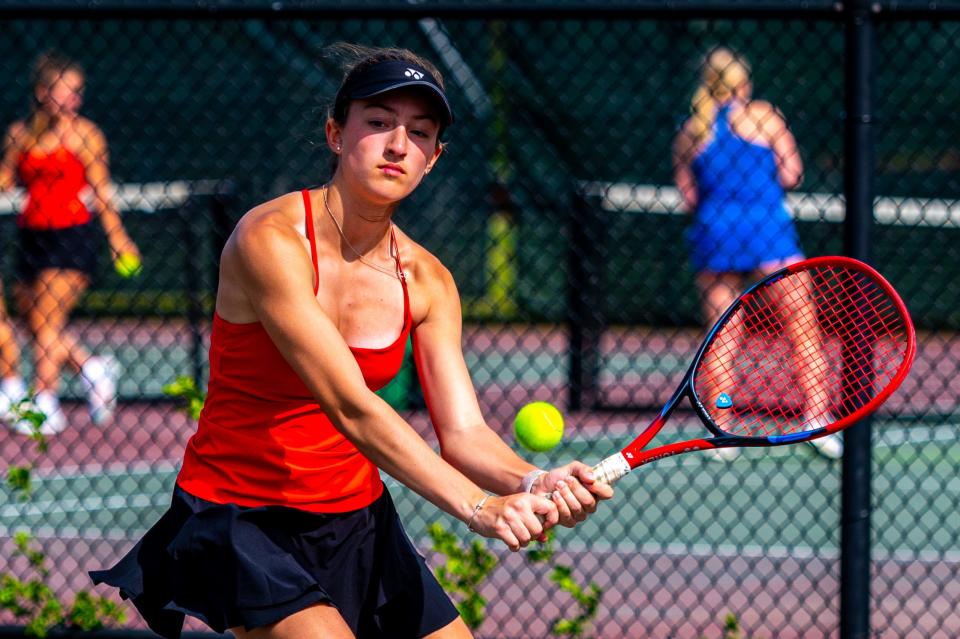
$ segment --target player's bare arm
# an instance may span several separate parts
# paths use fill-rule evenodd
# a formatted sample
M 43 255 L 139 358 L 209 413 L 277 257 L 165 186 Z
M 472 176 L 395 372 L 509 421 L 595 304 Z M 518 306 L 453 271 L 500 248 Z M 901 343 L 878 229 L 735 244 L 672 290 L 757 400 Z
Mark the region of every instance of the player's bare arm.
M 23 124 L 18 122 L 10 126 L 5 133 L 3 144 L 3 154 L 0 160 L 0 192 L 14 188 L 16 184 L 15 169 L 17 156 L 19 152 L 20 145 L 18 140 L 23 134 Z
M 760 130 L 760 136 L 769 147 L 773 150 L 776 161 L 779 181 L 782 187 L 788 190 L 796 188 L 803 182 L 803 165 L 795 138 L 790 130 L 782 113 L 771 103 L 763 101 L 755 101 L 750 104 L 751 114 L 751 119 L 755 121 Z
M 317 302 L 308 283 L 313 281 L 312 265 L 301 236 L 287 218 L 275 211 L 261 210 L 241 222 L 224 251 L 223 270 L 232 276 L 226 279 L 241 286 L 243 295 L 280 352 L 308 387 L 325 413 L 353 444 L 376 465 L 447 512 L 467 523 L 485 493 L 475 484 L 438 456 L 422 438 L 383 400 L 367 388 L 358 365 L 336 327 Z M 543 531 L 538 515 L 545 515 L 548 525 L 555 523 L 557 515 L 554 505 L 530 495 L 524 495 L 507 503 L 491 503 L 488 511 L 502 516 L 483 520 L 489 524 L 484 528 L 474 527 L 485 534 L 503 539 L 511 548 L 518 548 Z
M 444 459 L 486 489 L 501 495 L 519 491 L 523 478 L 536 468 L 518 456 L 495 431 L 488 426 L 481 412 L 462 352 L 462 316 L 459 296 L 452 276 L 438 261 L 420 248 L 420 268 L 427 270 L 426 277 L 418 278 L 417 268 L 411 269 L 414 296 L 427 302 L 419 309 L 415 308 L 417 325 L 415 339 L 417 365 L 433 424 L 439 438 Z M 612 487 L 593 483 L 588 466 L 578 461 L 552 471 L 534 486 L 534 494 L 556 493 L 561 525 L 571 526 L 595 510 L 597 500 L 612 497 Z M 430 401 L 441 397 L 444 401 Z M 484 455 L 475 454 L 483 449 Z
M 690 123 L 688 120 L 674 139 L 672 152 L 674 172 L 674 181 L 682 197 L 686 211 L 690 213 L 694 212 L 698 204 L 696 181 L 691 166 L 696 144 L 690 128 Z
M 76 124 L 77 128 L 76 135 L 80 138 L 76 143 L 78 156 L 84 165 L 88 182 L 91 186 L 94 196 L 94 203 L 114 258 L 124 254 L 131 254 L 139 257 L 139 250 L 127 233 L 115 204 L 112 182 L 109 167 L 109 153 L 106 139 L 101 130 L 89 120 L 80 118 Z

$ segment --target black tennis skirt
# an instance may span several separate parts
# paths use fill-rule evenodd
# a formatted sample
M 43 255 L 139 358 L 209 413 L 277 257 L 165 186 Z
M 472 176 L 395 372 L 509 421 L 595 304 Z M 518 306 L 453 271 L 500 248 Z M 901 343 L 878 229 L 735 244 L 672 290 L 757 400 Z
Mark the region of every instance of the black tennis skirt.
M 247 629 L 270 625 L 313 604 L 326 603 L 335 606 L 358 638 L 420 638 L 451 623 L 459 614 L 405 534 L 387 489 L 371 506 L 347 513 L 318 514 L 280 506 L 248 507 L 207 502 L 176 487 L 170 508 L 125 557 L 112 569 L 90 572 L 93 581 L 119 587 L 122 598 L 131 600 L 152 630 L 169 639 L 179 639 L 186 614 L 199 618 L 218 633 L 239 625 Z
M 58 229 L 40 229 L 18 228 L 18 245 L 17 276 L 21 282 L 30 283 L 36 279 L 40 272 L 46 269 L 58 269 L 79 271 L 92 278 L 97 271 L 104 248 L 103 232 L 93 221 L 84 224 Z

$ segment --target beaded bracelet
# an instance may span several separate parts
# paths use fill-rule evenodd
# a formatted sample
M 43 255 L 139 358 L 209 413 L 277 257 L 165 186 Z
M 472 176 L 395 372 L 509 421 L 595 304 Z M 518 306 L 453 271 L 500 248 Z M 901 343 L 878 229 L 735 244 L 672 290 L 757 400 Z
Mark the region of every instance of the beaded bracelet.
M 474 520 L 481 510 L 488 499 L 489 499 L 490 495 L 488 494 L 483 497 L 477 504 L 474 509 L 472 514 L 468 522 L 468 529 L 472 532 L 477 532 L 473 527 Z

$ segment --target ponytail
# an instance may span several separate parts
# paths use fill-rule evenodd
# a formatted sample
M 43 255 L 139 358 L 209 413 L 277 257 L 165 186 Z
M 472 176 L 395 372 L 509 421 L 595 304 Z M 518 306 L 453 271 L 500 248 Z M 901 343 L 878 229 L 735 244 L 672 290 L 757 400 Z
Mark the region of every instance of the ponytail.
M 695 91 L 691 103 L 691 130 L 697 143 L 701 142 L 712 130 L 720 106 L 728 102 L 734 97 L 736 90 L 750 79 L 750 69 L 748 63 L 736 53 L 726 47 L 717 47 L 708 54 L 702 66 L 701 82 Z

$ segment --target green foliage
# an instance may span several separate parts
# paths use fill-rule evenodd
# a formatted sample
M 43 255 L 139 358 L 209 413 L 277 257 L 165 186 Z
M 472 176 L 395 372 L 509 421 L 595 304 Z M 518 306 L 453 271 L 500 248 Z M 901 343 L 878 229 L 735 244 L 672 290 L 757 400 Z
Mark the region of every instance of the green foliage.
M 572 577 L 572 568 L 568 566 L 556 566 L 550 576 L 550 580 L 557 585 L 561 590 L 570 594 L 580 607 L 580 613 L 571 618 L 556 619 L 552 627 L 555 634 L 576 637 L 581 637 L 597 613 L 602 595 L 602 591 L 597 584 L 591 583 L 588 589 L 584 590 Z
M 439 523 L 434 523 L 427 529 L 433 543 L 431 548 L 446 558 L 445 564 L 437 568 L 436 575 L 441 586 L 458 600 L 457 607 L 468 628 L 477 629 L 484 620 L 486 601 L 479 593 L 480 586 L 496 565 L 497 559 L 480 540 L 475 540 L 466 548 L 458 536 L 448 531 Z M 552 633 L 558 636 L 583 637 L 597 613 L 603 590 L 593 583 L 585 590 L 574 580 L 572 567 L 562 565 L 554 567 L 549 579 L 575 600 L 580 612 L 572 618 L 557 618 L 552 625 Z M 555 554 L 554 543 L 554 530 L 549 530 L 545 542 L 526 551 L 526 559 L 532 563 L 543 563 L 552 560 Z
M 26 621 L 25 633 L 29 636 L 45 637 L 50 628 L 55 626 L 62 620 L 62 607 L 55 594 L 42 578 L 38 578 L 22 581 L 9 574 L 3 574 L 0 578 L 0 608 L 10 611 L 17 620 Z
M 16 549 L 13 556 L 22 556 L 26 558 L 31 568 L 45 578 L 49 574 L 45 566 L 45 556 L 42 551 L 31 549 L 29 545 L 31 538 L 29 534 L 23 531 L 19 531 L 14 536 L 14 542 Z
M 12 404 L 9 419 L 11 423 L 26 421 L 31 427 L 30 439 L 34 442 L 39 453 L 45 453 L 48 448 L 48 442 L 40 430 L 47 416 L 38 410 L 34 402 L 34 394 L 31 390 L 28 396 Z M 6 472 L 6 483 L 9 489 L 22 501 L 28 500 L 32 493 L 32 465 L 27 464 L 22 466 L 9 466 Z
M 46 420 L 46 416 L 43 412 L 39 410 L 34 402 L 35 392 L 31 390 L 28 396 L 12 404 L 9 419 L 11 423 L 16 423 L 21 421 L 25 421 L 31 426 L 31 433 L 30 437 L 36 444 L 38 452 L 42 453 L 46 453 L 48 449 L 48 443 L 41 431 L 42 426 Z
M 14 551 L 10 558 L 24 557 L 32 574 L 31 578 L 23 580 L 9 573 L 0 573 L 0 609 L 10 612 L 16 620 L 24 623 L 26 636 L 46 637 L 51 629 L 59 626 L 87 631 L 102 628 L 108 623 L 123 623 L 126 615 L 120 606 L 102 597 L 95 597 L 85 590 L 76 594 L 73 604 L 66 611 L 58 596 L 48 584 L 49 570 L 46 565 L 46 555 L 42 550 L 31 547 L 31 534 L 22 530 L 13 535 Z M 12 405 L 12 420 L 25 420 L 29 422 L 32 432 L 30 436 L 40 453 L 48 451 L 48 443 L 41 430 L 47 416 L 35 408 L 32 395 Z M 32 495 L 32 465 L 9 467 L 6 472 L 6 485 L 24 502 Z
M 578 638 L 584 636 L 598 611 L 603 592 L 597 584 L 591 583 L 586 590 L 577 583 L 573 576 L 573 568 L 565 565 L 559 565 L 554 567 L 549 577 L 550 581 L 557 585 L 561 591 L 568 593 L 578 605 L 580 611 L 572 618 L 559 618 L 554 621 L 551 627 L 553 634 L 560 636 L 566 636 Z M 554 529 L 547 532 L 547 541 L 539 547 L 526 552 L 527 559 L 532 563 L 541 563 L 551 560 L 555 553 L 553 546 L 554 540 Z
M 750 639 L 743 635 L 739 623 L 737 616 L 735 614 L 728 612 L 724 619 L 723 632 L 720 639 Z M 706 637 L 701 637 L 701 639 L 706 639 Z
M 162 387 L 163 393 L 168 396 L 181 399 L 185 401 L 184 411 L 194 420 L 198 419 L 203 408 L 205 400 L 205 393 L 198 388 L 196 382 L 192 377 L 186 376 L 179 376 L 174 381 Z
M 94 597 L 85 591 L 78 593 L 72 606 L 66 616 L 66 625 L 85 631 L 97 630 L 105 627 L 104 620 L 109 619 L 121 624 L 125 619 L 125 612 L 120 605 L 108 599 L 101 597 Z
M 32 467 L 28 465 L 24 466 L 12 466 L 7 469 L 6 478 L 6 482 L 9 489 L 14 493 L 19 493 L 19 499 L 22 501 L 28 500 L 32 491 Z
M 729 612 L 725 618 L 724 627 L 723 639 L 741 639 L 739 624 L 737 617 Z
M 480 540 L 475 540 L 465 549 L 456 535 L 448 531 L 439 523 L 434 523 L 428 528 L 428 533 L 433 543 L 432 548 L 446 558 L 445 564 L 437 568 L 436 575 L 441 586 L 449 593 L 453 594 L 458 601 L 456 605 L 467 626 L 472 629 L 478 628 L 485 618 L 486 601 L 479 593 L 480 584 L 489 576 L 497 562 L 496 556 L 488 550 Z
M 25 622 L 25 632 L 26 636 L 45 637 L 52 628 L 60 626 L 88 631 L 103 628 L 108 623 L 123 623 L 126 615 L 120 606 L 102 597 L 94 597 L 87 591 L 80 591 L 67 611 L 47 582 L 49 570 L 46 566 L 46 557 L 43 551 L 30 547 L 31 538 L 29 534 L 21 531 L 14 535 L 14 557 L 20 556 L 26 559 L 35 576 L 24 581 L 8 573 L 0 574 L 0 610 L 8 610 L 18 621 Z
M 548 561 L 552 558 L 555 552 L 552 544 L 553 538 L 553 530 L 547 532 L 547 541 L 526 551 L 526 558 L 532 563 L 540 563 Z

